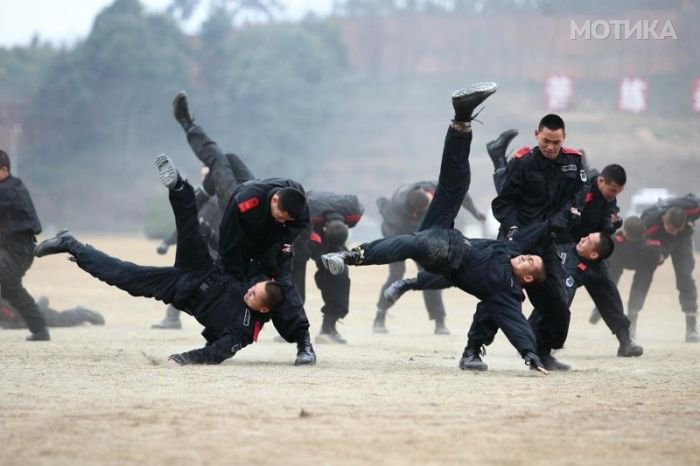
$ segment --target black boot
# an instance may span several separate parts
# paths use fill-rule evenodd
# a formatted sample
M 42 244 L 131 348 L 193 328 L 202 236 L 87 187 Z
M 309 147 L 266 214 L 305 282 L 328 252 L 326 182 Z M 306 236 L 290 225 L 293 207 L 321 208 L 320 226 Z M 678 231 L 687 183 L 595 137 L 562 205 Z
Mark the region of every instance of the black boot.
M 323 320 L 322 326 L 319 334 L 316 338 L 316 343 L 328 343 L 347 344 L 347 342 L 339 333 L 336 328 L 337 319 L 324 315 Z
M 496 140 L 491 141 L 486 144 L 487 151 L 494 165 L 494 169 L 495 171 L 506 167 L 506 151 L 509 144 L 519 133 L 517 129 L 509 129 L 500 134 Z
M 549 353 L 544 354 L 539 354 L 538 356 L 541 362 L 543 367 L 548 371 L 567 371 L 571 369 L 571 367 L 569 364 L 562 362 L 558 360 L 553 356 Z M 537 370 L 537 366 L 530 365 L 530 369 Z
M 182 327 L 180 316 L 180 310 L 171 305 L 170 304 L 166 310 L 166 314 L 165 318 L 161 321 L 151 325 L 151 329 L 181 329 Z
M 630 332 L 628 328 L 623 328 L 617 332 L 616 336 L 619 342 L 619 347 L 617 353 L 617 357 L 637 357 L 643 355 L 643 347 L 637 344 L 632 340 L 630 336 Z
M 698 334 L 696 320 L 696 315 L 686 314 L 686 335 L 685 340 L 686 342 L 695 343 L 700 342 L 700 335 Z
M 596 306 L 591 312 L 590 316 L 589 317 L 589 323 L 594 325 L 598 323 L 601 319 L 601 316 Z
M 388 303 L 392 305 L 409 289 L 409 286 L 415 283 L 417 279 L 402 279 L 395 281 L 388 286 L 385 290 L 383 294 Z
M 444 316 L 440 316 L 435 319 L 435 325 L 434 334 L 439 335 L 450 335 L 450 330 L 446 327 L 445 320 Z
M 183 128 L 187 133 L 194 125 L 194 119 L 189 110 L 186 92 L 180 91 L 173 100 L 173 115 L 176 120 Z
M 34 252 L 34 256 L 38 257 L 67 252 L 74 256 L 77 255 L 84 246 L 84 244 L 79 242 L 68 230 L 62 230 L 55 236 L 44 241 L 35 247 Z
M 359 265 L 363 262 L 364 252 L 359 246 L 349 251 L 345 251 L 323 254 L 321 257 L 323 266 L 333 275 L 340 275 L 345 269 L 345 265 Z
M 47 327 L 45 327 L 35 332 L 31 333 L 27 338 L 26 336 L 26 341 L 49 341 L 50 339 L 50 335 Z
M 386 314 L 386 310 L 382 310 L 378 309 L 375 318 L 373 325 L 373 333 L 384 334 L 388 333 L 388 330 L 385 325 Z
M 466 346 L 459 364 L 459 368 L 463 370 L 480 371 L 488 371 L 488 366 L 481 358 L 481 356 L 486 354 L 482 346 L 474 343 L 468 342 L 467 346 Z
M 454 122 L 467 123 L 472 121 L 476 115 L 473 114 L 476 107 L 492 94 L 496 92 L 497 85 L 491 82 L 475 83 L 467 89 L 459 89 L 452 94 L 452 101 L 455 112 Z
M 295 366 L 306 365 L 314 365 L 316 362 L 316 355 L 312 346 L 309 332 L 307 331 L 303 337 L 297 342 L 297 355 L 294 363 Z

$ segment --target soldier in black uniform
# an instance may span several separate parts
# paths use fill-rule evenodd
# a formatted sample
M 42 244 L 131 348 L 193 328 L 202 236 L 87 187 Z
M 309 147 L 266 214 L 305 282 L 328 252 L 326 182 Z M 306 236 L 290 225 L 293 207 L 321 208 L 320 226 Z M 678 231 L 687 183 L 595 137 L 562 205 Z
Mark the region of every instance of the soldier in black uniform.
M 417 230 L 434 195 L 437 185 L 436 181 L 420 181 L 399 187 L 394 193 L 390 200 L 384 197 L 378 198 L 377 203 L 382 219 L 381 229 L 383 237 L 389 237 L 413 233 Z M 384 297 L 385 291 L 390 285 L 404 276 L 405 270 L 405 261 L 389 264 L 389 275 L 380 292 L 373 329 L 375 333 L 388 333 L 385 323 L 387 310 L 394 304 Z M 435 334 L 449 334 L 449 330 L 445 324 L 445 310 L 440 290 L 424 290 L 423 296 L 429 319 L 435 321 Z M 466 194 L 461 207 L 470 212 L 476 219 L 482 222 L 486 219 L 485 215 L 477 210 L 470 196 Z
M 40 297 L 36 302 L 40 312 L 48 327 L 68 327 L 77 326 L 85 323 L 89 323 L 93 325 L 105 325 L 105 318 L 99 313 L 81 306 L 60 311 L 58 311 L 50 307 L 48 298 L 44 297 Z M 0 328 L 13 329 L 26 328 L 26 325 L 14 308 L 6 301 L 0 299 Z
M 535 133 L 538 145 L 533 148 L 524 147 L 514 153 L 503 175 L 503 181 L 496 184 L 502 186 L 492 204 L 493 214 L 500 223 L 499 239 L 512 239 L 520 228 L 548 219 L 554 232 L 564 232 L 578 221 L 588 189 L 588 177 L 582 164 L 580 151 L 562 146 L 566 135 L 564 122 L 558 115 L 550 114 L 542 118 Z M 551 355 L 551 351 L 562 347 L 567 337 L 570 315 L 565 292 L 563 288 L 564 273 L 554 241 L 550 241 L 538 251 L 544 261 L 548 273 L 547 280 L 542 284 L 527 287 L 528 296 L 542 316 L 536 329 L 538 354 L 548 370 L 566 370 L 571 367 L 559 361 Z M 482 342 L 470 339 L 472 356 L 477 360 Z
M 535 351 L 534 335 L 521 312 L 521 284 L 536 281 L 538 275 L 545 276 L 540 257 L 519 255 L 517 244 L 490 240 L 468 240 L 452 226 L 470 182 L 469 152 L 472 137 L 471 124 L 473 110 L 497 89 L 494 83 L 481 83 L 473 86 L 467 91 L 461 90 L 453 93 L 454 119 L 447 131 L 437 189 L 435 195 L 417 232 L 378 240 L 364 244 L 348 252 L 332 253 L 322 256 L 323 263 L 331 273 L 341 273 L 349 265 L 363 265 L 384 264 L 412 258 L 430 272 L 445 276 L 461 289 L 480 298 L 527 363 L 546 373 Z
M 323 320 L 320 332 L 316 339 L 316 343 L 348 343 L 336 329 L 336 322 L 346 316 L 349 311 L 350 283 L 349 274 L 345 271 L 338 275 L 332 275 L 323 266 L 320 258 L 323 253 L 347 251 L 346 243 L 350 228 L 356 226 L 365 211 L 356 195 L 314 191 L 308 191 L 307 196 L 311 225 L 310 229 L 299 236 L 294 244 L 293 273 L 293 282 L 305 302 L 306 263 L 311 258 L 316 264 L 315 283 L 321 292 L 321 296 L 324 304 L 321 309 Z
M 297 343 L 297 355 L 295 365 L 315 365 L 316 357 L 308 330 L 309 324 L 303 305 L 303 301 L 292 282 L 292 243 L 310 224 L 304 189 L 298 182 L 277 177 L 258 181 L 238 156 L 235 163 L 225 157 L 217 144 L 209 138 L 200 126 L 196 125 L 189 111 L 186 94 L 181 91 L 173 101 L 174 117 L 186 132 L 188 141 L 196 156 L 211 170 L 220 207 L 225 211 L 219 232 L 219 259 L 228 272 L 249 275 L 261 273 L 271 276 L 285 287 L 286 301 L 280 310 L 273 316 L 273 324 L 285 341 Z
M 218 258 L 219 234 L 219 229 L 223 213 L 218 204 L 213 181 L 213 177 L 209 176 L 209 168 L 204 166 L 202 171 L 203 177 L 202 186 L 195 189 L 195 195 L 198 212 L 198 217 L 200 224 L 200 232 L 207 242 L 209 252 L 213 259 Z M 169 305 L 166 309 L 166 315 L 162 320 L 152 325 L 151 328 L 156 329 L 181 329 L 180 310 L 176 309 L 173 305 Z M 166 254 L 170 246 L 177 244 L 177 229 L 159 244 L 156 250 L 158 254 Z M 227 157 L 236 155 L 233 154 L 226 154 Z
M 49 331 L 36 303 L 32 297 L 22 285 L 22 278 L 33 262 L 32 252 L 36 244 L 35 236 L 41 232 L 41 226 L 29 193 L 21 180 L 11 175 L 11 162 L 7 152 L 0 150 L 0 296 L 7 301 L 18 311 L 31 333 L 27 338 L 28 341 L 45 341 L 50 339 Z
M 284 300 L 284 288 L 277 283 L 268 279 L 253 278 L 250 288 L 246 287 L 247 277 L 228 274 L 212 261 L 205 241 L 200 234 L 194 190 L 186 181 L 182 180 L 171 162 L 164 154 L 155 158 L 161 181 L 168 189 L 178 231 L 178 243 L 174 267 L 143 267 L 111 257 L 90 246 L 81 243 L 66 230 L 55 237 L 42 242 L 35 250 L 36 257 L 65 252 L 70 253 L 78 266 L 100 280 L 124 290 L 134 296 L 152 297 L 168 304 L 172 304 L 195 317 L 204 328 L 202 333 L 208 344 L 203 348 L 169 356 L 178 364 L 218 364 L 231 357 L 242 348 L 255 341 L 260 330 L 271 314 Z
M 630 322 L 630 335 L 633 340 L 636 334 L 636 325 L 639 313 L 643 307 L 655 271 L 659 264 L 663 262 L 664 257 L 661 251 L 661 241 L 649 239 L 644 236 L 644 229 L 641 219 L 636 216 L 630 216 L 624 220 L 623 231 L 614 234 L 615 250 L 608 262 L 611 279 L 617 285 L 622 274 L 625 269 L 634 271 L 627 307 L 627 316 Z M 600 313 L 594 307 L 589 320 L 593 325 L 600 320 Z
M 681 308 L 686 317 L 686 342 L 700 342 L 700 336 L 697 330 L 697 290 L 693 274 L 695 264 L 693 244 L 693 224 L 700 216 L 700 199 L 691 193 L 686 196 L 668 199 L 659 204 L 644 211 L 641 216 L 647 238 L 660 241 L 662 254 L 666 258 L 670 255 L 674 270 Z

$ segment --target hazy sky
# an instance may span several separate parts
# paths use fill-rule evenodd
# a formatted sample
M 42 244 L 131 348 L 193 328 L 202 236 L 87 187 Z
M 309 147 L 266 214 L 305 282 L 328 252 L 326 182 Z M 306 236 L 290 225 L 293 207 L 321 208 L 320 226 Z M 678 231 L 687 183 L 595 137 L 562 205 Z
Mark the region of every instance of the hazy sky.
M 100 10 L 115 0 L 1 0 L 0 5 L 0 46 L 26 45 L 36 33 L 43 40 L 48 40 L 56 44 L 71 44 L 89 33 L 94 17 Z M 286 17 L 293 18 L 303 17 L 310 9 L 322 15 L 330 10 L 332 0 L 281 0 L 286 8 Z M 150 10 L 163 10 L 172 0 L 140 0 Z M 202 12 L 207 12 L 205 7 Z

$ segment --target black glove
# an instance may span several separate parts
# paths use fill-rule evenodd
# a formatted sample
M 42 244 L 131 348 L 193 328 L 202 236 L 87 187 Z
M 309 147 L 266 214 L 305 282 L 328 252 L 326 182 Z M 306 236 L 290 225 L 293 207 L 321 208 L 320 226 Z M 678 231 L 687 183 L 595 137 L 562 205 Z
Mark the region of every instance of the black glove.
M 163 241 L 157 246 L 156 252 L 160 255 L 165 255 L 167 252 L 169 248 L 169 244 L 167 242 Z
M 506 240 L 511 241 L 513 240 L 519 229 L 520 228 L 516 226 L 512 226 L 508 231 L 506 235 Z
M 540 359 L 536 354 L 532 352 L 525 353 L 524 360 L 526 365 L 534 369 L 540 370 L 545 370 L 544 366 Z

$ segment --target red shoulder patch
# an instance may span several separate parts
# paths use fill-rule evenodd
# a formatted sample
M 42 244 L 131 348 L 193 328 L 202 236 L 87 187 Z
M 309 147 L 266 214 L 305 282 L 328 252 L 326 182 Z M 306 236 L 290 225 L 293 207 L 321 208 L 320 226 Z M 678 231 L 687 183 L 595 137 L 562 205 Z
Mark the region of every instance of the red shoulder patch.
M 696 215 L 700 214 L 700 207 L 696 207 L 696 208 L 687 209 L 686 211 L 688 216 L 698 216 Z
M 661 241 L 658 240 L 649 239 L 644 243 L 648 246 L 653 247 L 661 247 Z
M 530 147 L 526 146 L 524 146 L 514 152 L 513 151 L 512 157 L 518 159 L 520 159 L 530 153 L 531 149 Z
M 255 208 L 259 205 L 259 199 L 255 197 L 249 199 L 238 204 L 239 211 L 242 213 L 246 212 Z
M 645 235 L 649 236 L 654 234 L 658 232 L 660 229 L 660 225 L 656 224 L 647 228 L 645 232 Z
M 621 244 L 625 242 L 625 238 L 622 234 L 618 234 L 614 236 L 615 243 L 616 242 Z
M 253 341 L 256 342 L 257 342 L 259 334 L 262 328 L 261 322 L 257 321 L 254 324 Z
M 579 263 L 577 266 L 578 269 L 585 272 L 586 271 L 588 267 L 587 265 L 583 263 Z
M 578 149 L 567 147 L 563 147 L 561 150 L 562 153 L 568 154 L 581 156 L 583 155 Z
M 589 203 L 593 201 L 594 196 L 592 192 L 588 192 L 585 199 L 585 203 Z
M 322 244 L 322 240 L 321 236 L 317 233 L 315 232 L 311 232 L 310 236 L 310 240 L 315 243 L 320 244 Z

